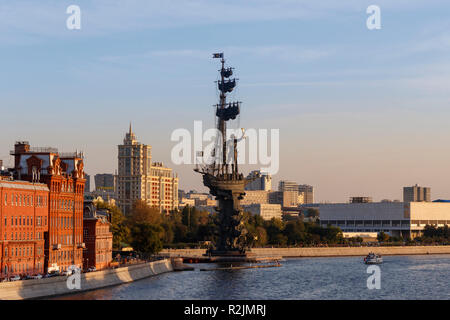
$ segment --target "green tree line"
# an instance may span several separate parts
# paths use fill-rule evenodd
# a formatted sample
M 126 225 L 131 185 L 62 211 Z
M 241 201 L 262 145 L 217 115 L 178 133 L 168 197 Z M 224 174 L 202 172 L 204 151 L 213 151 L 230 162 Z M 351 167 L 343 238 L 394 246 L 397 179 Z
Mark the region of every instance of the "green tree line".
M 182 247 L 190 245 L 198 246 L 203 243 L 214 242 L 217 236 L 216 214 L 211 214 L 205 211 L 200 211 L 194 207 L 185 206 L 181 211 L 174 211 L 168 214 L 160 213 L 158 209 L 150 207 L 143 201 L 135 201 L 130 214 L 126 216 L 115 206 L 110 206 L 105 203 L 100 203 L 96 206 L 100 209 L 108 209 L 111 214 L 111 230 L 113 234 L 113 249 L 118 250 L 124 247 L 130 246 L 145 255 L 159 252 L 164 247 Z M 265 220 L 260 216 L 244 212 L 244 219 L 248 231 L 244 240 L 248 247 L 279 246 L 307 246 L 321 244 L 340 244 L 347 243 L 352 240 L 344 239 L 340 229 L 332 226 L 322 227 L 314 222 L 305 222 L 301 219 L 296 219 L 289 221 L 283 221 L 279 219 Z

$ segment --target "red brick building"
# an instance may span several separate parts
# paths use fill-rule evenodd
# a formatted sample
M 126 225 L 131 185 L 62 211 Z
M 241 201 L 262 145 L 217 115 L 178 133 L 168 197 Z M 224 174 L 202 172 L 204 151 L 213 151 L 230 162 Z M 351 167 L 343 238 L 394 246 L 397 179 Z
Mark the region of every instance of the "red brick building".
M 86 245 L 86 249 L 84 252 L 84 261 L 83 268 L 86 269 L 94 267 L 99 270 L 109 267 L 112 260 L 112 244 L 113 236 L 110 230 L 109 212 L 97 210 L 91 200 L 86 200 L 84 207 L 83 230 L 83 238 Z
M 21 180 L 44 183 L 48 186 L 49 192 L 48 201 L 48 233 L 45 239 L 45 268 L 47 272 L 67 270 L 70 265 L 82 266 L 83 250 L 84 246 L 83 239 L 83 197 L 85 184 L 82 153 L 77 152 L 66 154 L 60 153 L 54 148 L 31 148 L 28 142 L 16 142 L 14 150 L 10 153 L 15 156 L 14 178 Z
M 42 274 L 45 272 L 44 267 L 45 263 L 44 254 L 45 239 L 48 233 L 48 208 L 49 190 L 47 185 L 39 183 L 33 183 L 21 181 L 0 179 L 0 278 L 5 278 L 17 275 L 31 275 Z

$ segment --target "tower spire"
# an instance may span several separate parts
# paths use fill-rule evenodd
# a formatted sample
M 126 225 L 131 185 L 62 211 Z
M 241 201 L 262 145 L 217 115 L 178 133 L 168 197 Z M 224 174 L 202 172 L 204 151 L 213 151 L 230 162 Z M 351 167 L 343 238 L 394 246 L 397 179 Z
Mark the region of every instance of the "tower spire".
M 132 133 L 132 124 L 130 120 L 129 131 L 130 136 Z

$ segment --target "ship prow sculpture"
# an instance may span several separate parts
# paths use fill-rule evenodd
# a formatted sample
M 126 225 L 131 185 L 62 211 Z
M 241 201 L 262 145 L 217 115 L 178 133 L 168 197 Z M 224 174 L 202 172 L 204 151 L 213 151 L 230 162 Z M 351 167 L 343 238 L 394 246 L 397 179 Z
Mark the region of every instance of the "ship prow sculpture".
M 238 157 L 237 148 L 238 138 L 234 136 L 232 140 L 233 146 L 233 154 L 232 159 L 227 159 L 227 141 L 226 136 L 227 122 L 236 119 L 240 113 L 240 102 L 227 102 L 227 93 L 232 92 L 236 85 L 236 79 L 229 78 L 233 75 L 233 68 L 225 68 L 225 61 L 223 53 L 215 53 L 212 58 L 220 58 L 221 64 L 220 79 L 217 83 L 220 96 L 219 102 L 216 106 L 216 111 L 217 129 L 223 138 L 218 139 L 213 151 L 213 156 L 218 155 L 212 164 L 194 169 L 203 175 L 203 182 L 205 186 L 209 188 L 211 195 L 215 196 L 219 206 L 216 209 L 218 213 L 217 218 L 218 231 L 217 238 L 212 248 L 208 250 L 207 255 L 214 257 L 245 258 L 247 255 L 245 245 L 245 237 L 247 233 L 244 224 L 243 213 L 240 203 L 245 194 L 245 185 L 252 181 L 245 178 L 238 170 Z

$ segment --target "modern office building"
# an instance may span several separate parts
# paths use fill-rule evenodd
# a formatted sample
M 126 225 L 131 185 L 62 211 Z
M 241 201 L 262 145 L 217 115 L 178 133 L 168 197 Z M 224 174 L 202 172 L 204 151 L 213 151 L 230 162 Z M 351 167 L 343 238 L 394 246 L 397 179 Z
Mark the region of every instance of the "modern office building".
M 29 182 L 14 180 L 0 180 L 0 279 L 7 278 L 17 275 L 29 275 L 44 274 L 45 270 L 45 242 L 48 237 L 48 208 L 49 190 L 46 184 Z
M 49 272 L 56 271 L 65 271 L 69 266 L 74 265 L 81 268 L 84 247 L 82 230 L 83 226 L 83 197 L 85 185 L 83 154 L 79 152 L 61 153 L 56 149 L 47 147 L 43 148 L 36 147 L 32 148 L 27 141 L 16 142 L 12 155 L 14 155 L 14 179 L 23 180 L 34 183 L 45 183 L 49 189 L 48 204 L 48 233 L 45 237 L 45 270 Z
M 254 203 L 256 204 L 244 205 L 242 206 L 244 210 L 245 211 L 249 212 L 255 215 L 259 215 L 265 220 L 270 220 L 273 218 L 282 219 L 282 214 L 281 205 L 277 204 L 258 204 Z
M 259 170 L 255 170 L 251 172 L 250 172 L 247 178 L 253 180 L 248 184 L 246 185 L 245 190 L 258 191 L 256 190 L 271 191 L 272 187 L 272 176 L 267 173 L 263 173 Z
M 161 163 L 152 163 L 151 146 L 139 143 L 130 126 L 130 128 L 124 139 L 123 144 L 118 146 L 118 166 L 117 189 L 117 197 L 118 205 L 125 214 L 130 213 L 133 203 L 137 200 L 145 201 L 149 206 L 157 208 L 162 212 L 167 212 L 171 210 L 178 209 L 178 177 L 174 176 L 171 169 L 166 167 Z
M 314 187 L 310 185 L 302 184 L 304 185 L 299 185 L 298 188 L 299 195 L 302 195 L 303 199 L 303 201 L 298 203 L 307 204 L 314 203 Z
M 341 228 L 343 232 L 384 232 L 394 236 L 400 236 L 413 238 L 420 235 L 426 224 L 439 226 L 450 225 L 450 203 L 446 202 L 384 202 L 370 203 L 365 203 L 319 204 L 320 218 L 320 222 L 322 226 L 331 225 Z
M 406 202 L 430 202 L 431 200 L 431 189 L 428 187 L 421 187 L 416 184 L 415 186 L 409 187 L 404 187 L 403 190 L 403 201 Z

